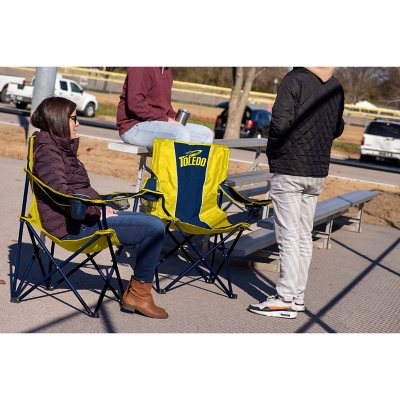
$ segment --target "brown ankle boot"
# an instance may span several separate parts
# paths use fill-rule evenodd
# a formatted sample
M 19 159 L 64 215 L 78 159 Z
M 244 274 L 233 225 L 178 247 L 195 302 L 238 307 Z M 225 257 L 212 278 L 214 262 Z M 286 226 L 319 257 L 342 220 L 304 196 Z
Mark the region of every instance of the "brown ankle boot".
M 168 313 L 164 309 L 157 306 L 155 304 L 151 293 L 152 285 L 151 283 L 146 283 L 135 280 L 132 276 L 130 283 L 123 296 L 121 306 L 122 309 L 132 312 L 138 311 L 146 316 L 154 318 L 158 318 L 163 319 L 168 318 Z

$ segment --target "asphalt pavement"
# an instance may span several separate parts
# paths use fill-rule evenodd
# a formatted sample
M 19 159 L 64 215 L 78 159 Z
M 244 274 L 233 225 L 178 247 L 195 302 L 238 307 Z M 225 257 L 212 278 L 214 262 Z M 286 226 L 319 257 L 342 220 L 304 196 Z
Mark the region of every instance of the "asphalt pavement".
M 17 305 L 9 301 L 9 268 L 15 261 L 18 229 L 24 179 L 23 162 L 14 159 L 0 158 L 0 172 L 2 187 L 0 194 L 3 228 L 0 232 L 0 279 L 6 280 L 6 285 L 0 285 L 0 332 L 213 332 L 260 333 L 305 332 L 400 332 L 400 315 L 398 308 L 400 301 L 400 246 L 399 229 L 364 224 L 361 234 L 340 229 L 334 232 L 331 249 L 315 249 L 306 296 L 306 313 L 301 313 L 293 320 L 270 318 L 252 314 L 245 309 L 251 303 L 262 301 L 270 294 L 278 275 L 267 263 L 256 263 L 250 259 L 235 259 L 232 271 L 234 290 L 238 295 L 238 299 L 228 299 L 215 286 L 196 280 L 197 276 L 192 276 L 190 284 L 178 288 L 164 295 L 154 294 L 157 304 L 166 308 L 170 316 L 168 320 L 155 320 L 138 315 L 121 313 L 110 292 L 101 310 L 99 319 L 93 319 L 82 313 L 80 305 L 69 290 L 65 287 L 53 291 L 37 290 Z M 74 275 L 74 280 L 81 294 L 91 306 L 95 304 L 101 281 L 91 268 L 85 268 Z M 98 175 L 90 174 L 93 186 L 103 192 L 134 189 L 133 182 Z M 161 270 L 162 282 L 168 282 L 185 264 L 183 257 L 179 256 L 171 259 Z M 130 265 L 135 255 L 128 250 L 121 262 L 121 273 L 126 286 L 131 273 Z M 23 258 L 28 257 L 30 247 L 27 235 L 24 235 Z M 56 251 L 56 257 L 61 258 L 66 253 Z M 104 255 L 100 262 L 109 263 L 108 257 Z

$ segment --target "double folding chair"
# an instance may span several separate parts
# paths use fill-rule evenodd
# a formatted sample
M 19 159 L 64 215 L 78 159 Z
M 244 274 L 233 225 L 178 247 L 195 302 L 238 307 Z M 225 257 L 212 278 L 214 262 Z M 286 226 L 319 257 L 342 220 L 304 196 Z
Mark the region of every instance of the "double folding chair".
M 260 209 L 270 203 L 270 200 L 253 200 L 243 196 L 225 183 L 227 176 L 230 152 L 229 148 L 223 145 L 194 144 L 164 139 L 156 139 L 153 144 L 153 155 L 151 167 L 148 171 L 151 175 L 145 182 L 143 188 L 162 195 L 154 200 L 153 205 L 149 205 L 147 212 L 160 218 L 166 223 L 166 232 L 175 245 L 165 256 L 160 259 L 156 271 L 156 290 L 160 293 L 166 293 L 180 282 L 180 286 L 191 282 L 182 283 L 181 279 L 195 270 L 206 283 L 213 283 L 232 299 L 238 296 L 233 293 L 229 263 L 229 257 L 244 230 L 249 227 L 250 223 L 259 213 Z M 184 254 L 189 265 L 174 279 L 161 290 L 158 270 L 162 263 L 179 250 Z M 247 211 L 240 221 L 234 221 L 221 207 L 224 196 L 233 202 L 245 207 Z M 205 235 L 209 237 L 207 246 L 195 244 L 193 239 L 197 235 Z M 224 242 L 235 234 L 236 237 L 228 250 Z M 227 285 L 219 278 L 223 267 L 226 275 Z M 223 257 L 217 262 L 217 250 Z
M 33 151 L 34 135 L 28 142 L 28 161 L 25 169 L 26 177 L 20 223 L 15 267 L 10 264 L 11 302 L 17 303 L 22 301 L 36 289 L 52 290 L 58 287 L 63 281 L 70 288 L 83 307 L 86 314 L 95 318 L 99 317 L 99 310 L 108 289 L 110 289 L 118 301 L 121 301 L 123 290 L 122 282 L 118 268 L 118 260 L 123 248 L 113 229 L 108 229 L 106 218 L 106 204 L 126 203 L 128 199 L 147 194 L 145 189 L 137 193 L 116 193 L 101 195 L 101 199 L 95 200 L 89 200 L 68 195 L 55 191 L 32 174 L 33 168 Z M 98 224 L 98 230 L 92 235 L 76 240 L 64 240 L 54 237 L 44 229 L 39 215 L 34 187 L 41 191 L 55 206 L 67 212 L 71 212 L 74 202 L 78 201 L 86 206 L 100 206 L 102 210 L 102 219 Z M 89 263 L 94 267 L 104 282 L 96 305 L 93 311 L 86 303 L 69 277 L 74 273 Z M 32 253 L 30 259 L 26 264 L 22 265 L 21 256 L 24 227 L 26 227 L 32 244 Z M 108 249 L 111 257 L 112 262 L 105 274 L 94 259 L 101 251 Z M 55 259 L 54 254 L 56 245 L 72 254 L 60 262 Z M 81 254 L 87 255 L 85 259 L 77 265 L 71 267 L 71 262 Z M 40 278 L 30 278 L 31 273 L 34 266 L 38 266 L 41 274 Z M 115 272 L 118 284 L 118 291 L 110 284 Z M 28 213 L 26 209 L 29 192 L 31 193 L 31 203 Z M 47 267 L 42 258 L 43 254 L 48 261 Z M 50 250 L 46 245 L 46 237 L 50 242 Z M 151 192 L 151 196 L 156 196 L 157 192 Z M 59 279 L 55 282 L 56 273 Z M 113 246 L 118 247 L 115 252 Z

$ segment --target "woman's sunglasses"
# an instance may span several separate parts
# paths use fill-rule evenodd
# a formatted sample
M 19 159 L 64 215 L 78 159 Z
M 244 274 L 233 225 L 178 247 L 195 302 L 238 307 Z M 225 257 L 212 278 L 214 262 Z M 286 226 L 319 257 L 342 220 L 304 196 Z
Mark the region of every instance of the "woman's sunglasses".
M 76 125 L 77 121 L 77 116 L 76 115 L 74 116 L 70 116 L 70 119 L 72 119 Z

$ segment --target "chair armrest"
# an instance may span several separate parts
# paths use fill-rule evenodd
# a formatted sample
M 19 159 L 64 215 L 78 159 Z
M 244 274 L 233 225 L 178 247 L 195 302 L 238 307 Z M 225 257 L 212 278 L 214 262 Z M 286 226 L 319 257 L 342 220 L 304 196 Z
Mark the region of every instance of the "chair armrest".
M 113 204 L 120 210 L 127 210 L 130 206 L 128 200 L 132 198 L 139 197 L 143 198 L 149 201 L 157 201 L 161 195 L 161 192 L 146 190 L 147 189 L 136 192 L 116 192 L 108 194 L 100 194 L 100 199 Z
M 100 194 L 100 199 L 86 199 L 67 194 L 62 193 L 57 191 L 49 186 L 45 184 L 38 178 L 32 174 L 29 170 L 25 168 L 25 171 L 29 176 L 32 181 L 56 204 L 63 207 L 67 207 L 70 206 L 71 201 L 77 200 L 87 205 L 100 206 L 117 201 L 133 198 L 139 196 L 143 196 L 149 193 L 153 195 L 158 197 L 162 196 L 161 192 L 149 190 L 142 190 L 136 193 L 132 192 L 116 192 L 108 194 Z
M 138 192 L 116 192 L 104 194 L 100 194 L 100 199 L 105 201 L 112 202 L 118 200 L 123 200 L 142 196 L 145 192 L 142 190 Z
M 88 206 L 90 205 L 95 206 L 101 206 L 106 204 L 106 200 L 96 199 L 86 199 L 63 193 L 60 192 L 52 188 L 44 183 L 38 178 L 31 173 L 28 169 L 24 168 L 25 171 L 28 175 L 32 182 L 36 184 L 42 191 L 52 202 L 61 207 L 70 207 L 72 201 L 79 201 L 83 203 Z
M 258 200 L 252 199 L 242 195 L 241 193 L 237 191 L 232 187 L 224 183 L 223 183 L 219 185 L 220 188 L 227 197 L 233 202 L 244 205 L 247 207 L 261 207 L 266 206 L 272 203 L 272 201 L 270 200 Z

